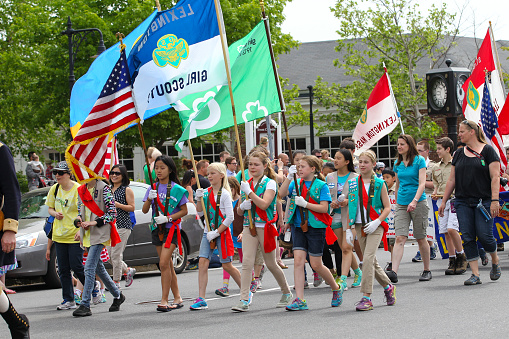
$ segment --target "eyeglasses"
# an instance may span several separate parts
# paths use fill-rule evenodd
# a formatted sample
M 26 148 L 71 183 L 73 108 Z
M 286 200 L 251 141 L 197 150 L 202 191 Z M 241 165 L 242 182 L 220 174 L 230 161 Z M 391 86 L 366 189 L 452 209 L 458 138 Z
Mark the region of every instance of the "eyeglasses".
M 65 174 L 69 174 L 69 172 L 67 171 L 60 171 L 54 170 L 53 173 L 55 175 L 63 176 Z
M 478 129 L 478 125 L 474 125 L 476 126 L 474 128 L 471 123 L 467 120 L 462 121 L 461 123 L 466 125 L 472 129 L 476 130 Z
M 318 155 L 315 157 L 319 158 L 322 158 L 322 155 Z
M 230 165 L 237 165 L 237 163 L 232 163 L 234 162 L 230 163 Z
M 108 174 L 111 176 L 119 176 L 123 173 L 120 172 L 117 172 L 113 171 Z

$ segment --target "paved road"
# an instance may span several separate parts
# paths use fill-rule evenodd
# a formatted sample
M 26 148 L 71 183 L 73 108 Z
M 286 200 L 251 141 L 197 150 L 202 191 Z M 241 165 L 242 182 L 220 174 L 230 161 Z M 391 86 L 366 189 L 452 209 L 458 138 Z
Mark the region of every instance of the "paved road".
M 268 271 L 264 279 L 262 289 L 255 294 L 253 305 L 248 313 L 232 313 L 230 309 L 238 300 L 238 287 L 231 286 L 232 297 L 218 298 L 213 291 L 222 285 L 222 270 L 216 269 L 209 270 L 208 310 L 190 312 L 188 308 L 191 302 L 185 301 L 185 308 L 165 313 L 155 312 L 156 303 L 150 302 L 160 298 L 160 277 L 156 274 L 137 275 L 132 286 L 123 290 L 127 298 L 120 312 L 109 313 L 108 308 L 111 303 L 111 295 L 107 295 L 108 303 L 92 307 L 93 316 L 84 318 L 73 318 L 70 311 L 57 311 L 56 307 L 61 299 L 61 291 L 37 286 L 18 288 L 18 294 L 11 296 L 15 306 L 30 318 L 32 338 L 114 338 L 167 337 L 174 336 L 190 338 L 207 337 L 221 337 L 272 338 L 313 336 L 321 338 L 335 336 L 350 337 L 407 338 L 463 337 L 467 336 L 504 337 L 507 333 L 507 314 L 509 310 L 506 291 L 509 286 L 509 261 L 508 252 L 501 252 L 502 278 L 496 282 L 489 281 L 489 267 L 481 268 L 482 286 L 463 286 L 463 281 L 471 274 L 459 276 L 445 276 L 443 272 L 447 264 L 446 260 L 432 260 L 433 279 L 429 282 L 419 282 L 418 277 L 423 265 L 410 262 L 418 246 L 407 245 L 397 284 L 397 304 L 391 308 L 384 304 L 382 287 L 375 285 L 373 297 L 375 310 L 368 312 L 356 312 L 354 304 L 361 298 L 359 289 L 350 289 L 344 293 L 344 304 L 338 308 L 330 308 L 331 293 L 328 286 L 312 287 L 304 292 L 311 310 L 302 312 L 289 312 L 274 307 L 280 297 L 280 292 L 272 275 Z M 197 297 L 198 285 L 196 271 L 187 271 L 178 276 L 182 296 L 189 300 Z M 284 260 L 289 267 L 285 272 L 289 283 L 293 285 L 293 260 Z M 7 334 L 6 324 L 0 322 L 0 338 L 5 338 Z M 389 254 L 379 250 L 378 257 L 384 265 Z

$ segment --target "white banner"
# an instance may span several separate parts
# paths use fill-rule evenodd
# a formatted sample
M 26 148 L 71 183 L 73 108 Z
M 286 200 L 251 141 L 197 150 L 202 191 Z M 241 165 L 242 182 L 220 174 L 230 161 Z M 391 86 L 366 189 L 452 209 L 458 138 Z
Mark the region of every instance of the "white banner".
M 429 210 L 428 217 L 427 240 L 431 241 L 435 241 L 435 225 L 434 220 L 432 203 L 430 195 L 426 195 Z M 391 202 L 391 211 L 387 218 L 387 222 L 389 226 L 389 229 L 387 233 L 387 238 L 395 238 L 394 217 L 395 217 L 396 203 L 395 197 L 393 194 L 388 196 Z M 410 224 L 408 238 L 410 240 L 415 240 L 413 233 L 413 225 L 411 221 Z

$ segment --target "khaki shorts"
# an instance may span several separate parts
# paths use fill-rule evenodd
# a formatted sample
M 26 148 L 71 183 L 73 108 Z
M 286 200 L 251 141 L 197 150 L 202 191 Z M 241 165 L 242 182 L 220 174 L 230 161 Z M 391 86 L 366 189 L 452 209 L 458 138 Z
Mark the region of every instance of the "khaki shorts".
M 427 237 L 428 217 L 428 210 L 427 200 L 424 200 L 417 203 L 415 210 L 411 212 L 407 212 L 408 205 L 404 205 L 396 204 L 395 221 L 394 219 L 395 231 L 395 236 L 404 236 L 408 237 L 409 231 L 410 221 L 414 222 L 413 223 L 413 233 L 415 239 L 422 239 Z

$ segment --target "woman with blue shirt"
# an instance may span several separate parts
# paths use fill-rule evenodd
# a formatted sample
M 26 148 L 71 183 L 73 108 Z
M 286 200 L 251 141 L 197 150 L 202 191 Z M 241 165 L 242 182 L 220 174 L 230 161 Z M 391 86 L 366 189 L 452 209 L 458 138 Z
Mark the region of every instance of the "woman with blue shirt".
M 424 266 L 424 269 L 419 280 L 422 281 L 429 281 L 432 277 L 429 267 L 430 263 L 430 251 L 427 241 L 428 213 L 428 207 L 425 194 L 426 170 L 426 162 L 424 158 L 418 154 L 415 141 L 411 135 L 403 134 L 398 137 L 397 146 L 398 158 L 394 166 L 394 171 L 396 174 L 396 199 L 395 228 L 396 240 L 393 251 L 393 258 L 392 271 L 388 272 L 389 277 L 394 284 L 398 281 L 397 274 L 404 251 L 404 246 L 408 238 L 410 222 L 413 222 L 413 234 L 418 243 Z

